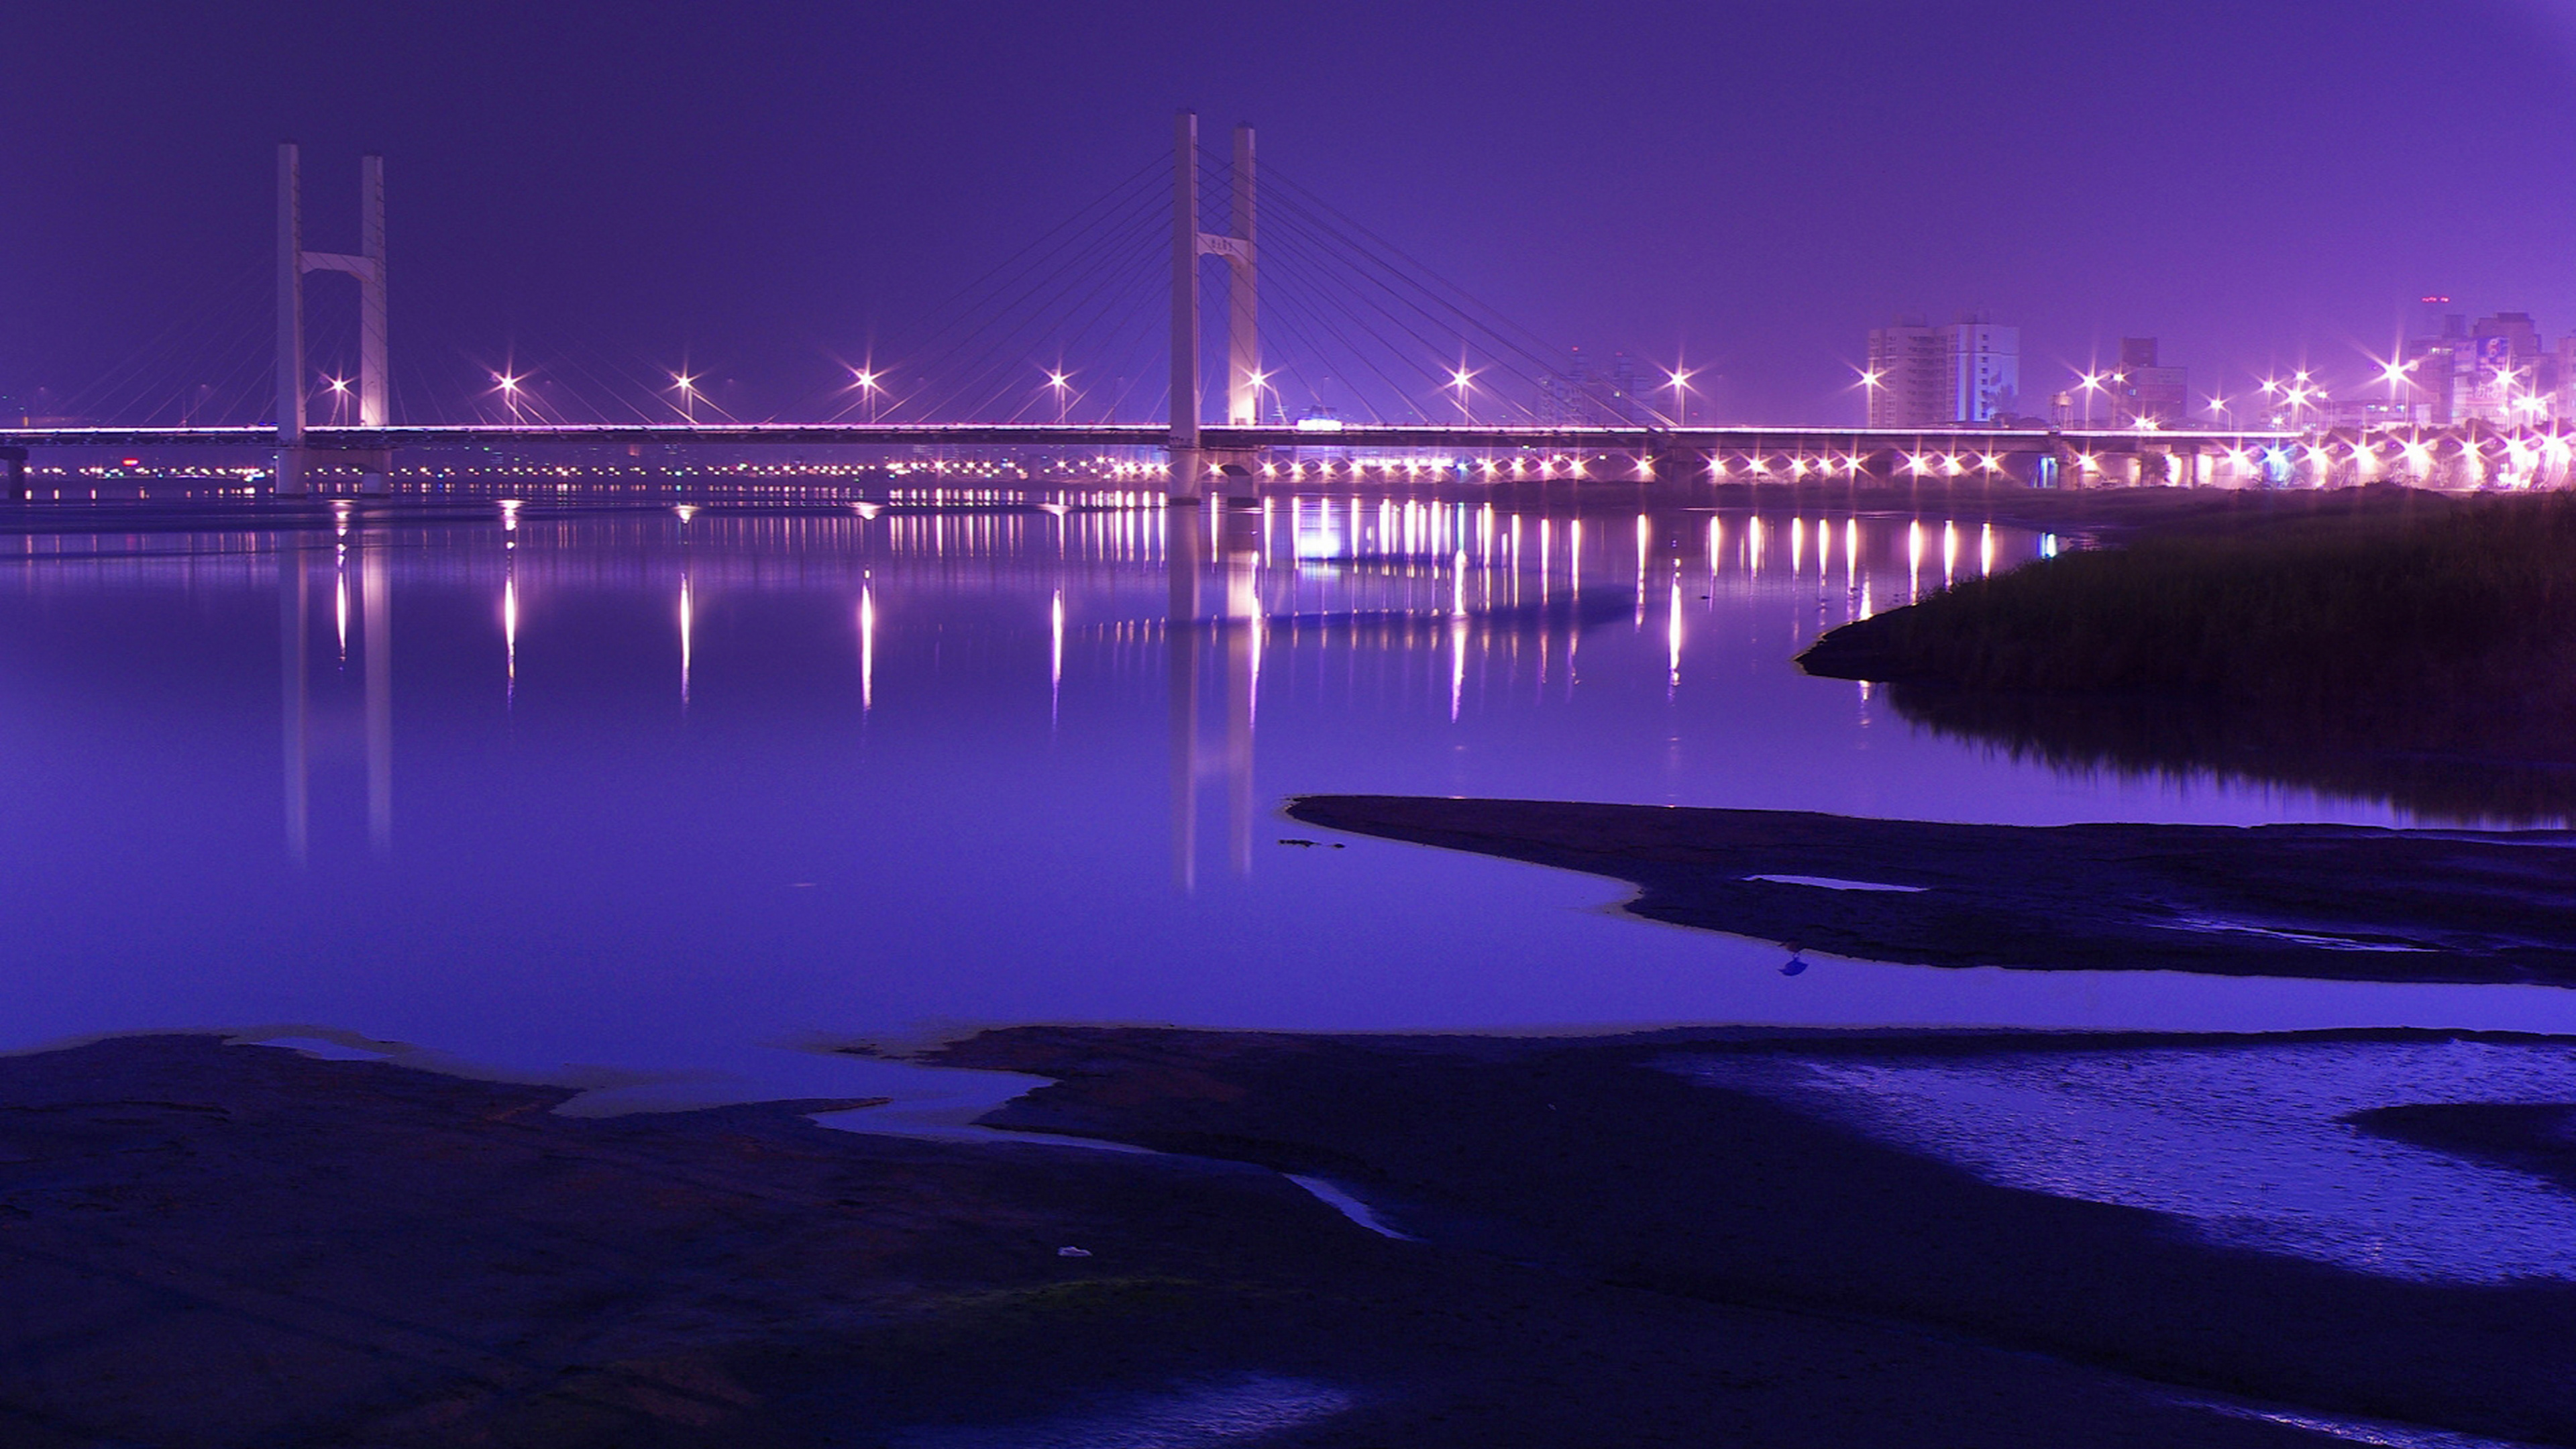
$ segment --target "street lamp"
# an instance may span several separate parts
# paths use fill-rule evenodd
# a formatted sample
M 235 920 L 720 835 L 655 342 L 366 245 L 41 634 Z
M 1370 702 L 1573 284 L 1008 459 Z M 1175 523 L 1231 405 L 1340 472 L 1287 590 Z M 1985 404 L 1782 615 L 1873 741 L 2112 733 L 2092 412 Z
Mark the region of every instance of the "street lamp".
M 1048 373 L 1048 385 L 1056 395 L 1057 414 L 1056 421 L 1059 426 L 1065 423 L 1069 400 L 1068 385 L 1070 376 L 1059 367 Z
M 1462 426 L 1470 422 L 1468 393 L 1474 373 L 1462 364 L 1450 374 L 1449 385 L 1455 389 L 1460 410 Z
M 1694 371 L 1678 366 L 1668 371 L 1668 385 L 1675 394 L 1673 419 L 1675 426 L 1686 426 L 1687 383 Z
M 2104 373 L 2083 373 L 2078 376 L 2079 387 L 2086 395 L 2083 419 L 2085 427 L 2090 428 L 2093 424 L 2093 407 L 2092 396 L 2103 391 Z
M 2392 408 L 2399 404 L 2402 396 L 2406 397 L 2404 418 L 2411 423 L 2414 411 L 2411 396 L 2411 374 L 2420 360 L 2402 360 L 2392 359 L 2378 362 L 2381 372 L 2381 379 L 2388 387 Z
M 522 379 L 514 372 L 494 373 L 494 379 L 504 398 L 514 423 L 521 421 L 520 396 Z
M 861 390 L 868 407 L 869 422 L 872 427 L 877 421 L 877 405 L 880 388 L 880 375 L 871 368 L 854 369 L 854 385 Z
M 697 395 L 694 376 L 683 372 L 674 374 L 674 385 L 680 395 L 684 419 L 694 427 L 694 400 Z
M 2283 394 L 2284 385 L 2276 378 L 2267 376 L 2260 381 L 2259 389 L 2267 400 L 2279 398 Z M 2281 415 L 2275 410 L 2271 416 L 2272 422 L 2276 424 L 2281 421 Z

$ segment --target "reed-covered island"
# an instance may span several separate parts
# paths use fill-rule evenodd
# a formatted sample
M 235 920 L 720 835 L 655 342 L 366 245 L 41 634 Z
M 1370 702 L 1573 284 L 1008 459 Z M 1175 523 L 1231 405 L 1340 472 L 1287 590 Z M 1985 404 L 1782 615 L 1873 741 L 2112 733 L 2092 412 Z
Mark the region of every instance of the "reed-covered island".
M 2269 513 L 2247 522 L 2202 518 L 1975 581 L 1827 633 L 1799 659 L 1809 674 L 1892 683 L 1899 710 L 1936 730 L 1999 741 L 2073 763 L 2139 768 L 2196 767 L 2382 795 L 2421 810 L 2518 818 L 2562 814 L 2576 798 L 2576 499 L 2561 494 L 2463 498 L 2374 488 L 2308 514 Z

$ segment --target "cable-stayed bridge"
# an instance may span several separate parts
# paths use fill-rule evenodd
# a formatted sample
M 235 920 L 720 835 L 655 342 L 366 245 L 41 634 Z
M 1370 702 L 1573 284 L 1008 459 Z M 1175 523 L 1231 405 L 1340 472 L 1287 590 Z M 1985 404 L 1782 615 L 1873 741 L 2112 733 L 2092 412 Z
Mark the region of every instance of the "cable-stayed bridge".
M 231 305 L 175 322 L 157 352 L 137 359 L 60 416 L 0 424 L 0 462 L 17 497 L 31 449 L 241 448 L 274 454 L 274 491 L 295 496 L 319 474 L 358 474 L 361 492 L 386 492 L 399 451 L 569 445 L 1018 449 L 1062 459 L 1084 455 L 1150 476 L 1175 500 L 1257 489 L 1269 479 L 1419 476 L 1425 467 L 1471 479 L 1544 478 L 1665 481 L 1865 476 L 2203 482 L 2252 477 L 2277 464 L 2289 435 L 2258 431 L 2159 432 L 1972 427 L 1923 430 L 1718 426 L 1697 418 L 1691 371 L 1677 364 L 1640 377 L 1622 363 L 1606 369 L 1535 337 L 1290 180 L 1257 172 L 1252 128 L 1236 127 L 1228 153 L 1208 155 L 1187 112 L 1177 117 L 1172 151 L 1035 239 L 953 299 L 909 346 L 906 367 L 856 363 L 781 417 L 745 418 L 685 367 L 660 371 L 567 349 L 550 361 L 479 363 L 471 341 L 432 337 L 414 345 L 426 360 L 398 373 L 388 325 L 390 267 L 382 158 L 361 162 L 359 250 L 342 254 L 306 248 L 298 147 L 280 146 L 276 256 Z M 307 292 L 320 272 L 355 280 L 355 313 L 344 295 Z

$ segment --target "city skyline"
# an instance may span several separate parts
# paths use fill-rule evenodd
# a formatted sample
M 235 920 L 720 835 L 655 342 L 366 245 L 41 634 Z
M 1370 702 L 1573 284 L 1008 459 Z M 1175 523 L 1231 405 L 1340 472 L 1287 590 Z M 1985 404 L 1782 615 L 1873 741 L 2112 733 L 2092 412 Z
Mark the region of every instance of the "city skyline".
M 2527 179 L 2561 161 L 2576 103 L 2564 7 L 2497 2 L 2427 16 L 2398 7 L 2277 6 L 2252 17 L 2187 5 L 2130 28 L 2045 5 L 1991 5 L 1965 26 L 1876 5 L 1643 12 L 1622 34 L 1656 33 L 1712 66 L 1707 84 L 1635 75 L 1604 39 L 1550 40 L 1539 11 L 1466 23 L 1414 11 L 1216 26 L 1150 7 L 1088 22 L 1000 6 L 955 36 L 946 22 L 789 11 L 739 33 L 673 8 L 611 22 L 493 18 L 486 30 L 375 17 L 318 24 L 319 8 L 219 19 L 115 9 L 66 19 L 0 113 L 25 142 L 0 161 L 19 222 L 0 241 L 0 392 L 76 392 L 128 359 L 267 245 L 267 151 L 283 135 L 307 144 L 318 245 L 338 246 L 357 153 L 386 153 L 397 247 L 396 352 L 588 354 L 700 375 L 762 415 L 781 413 L 850 352 L 900 346 L 933 303 L 1150 156 L 1174 105 L 1262 123 L 1266 159 L 1551 343 L 1692 371 L 1695 417 L 1828 422 L 1859 416 L 1859 337 L 1896 310 L 1969 308 L 2018 321 L 2025 392 L 2116 357 L 2121 337 L 2154 336 L 2208 380 L 2293 372 L 2359 378 L 2405 339 L 2415 298 L 2447 293 L 2464 314 L 2576 315 L 2576 290 L 2547 244 L 2565 208 Z M 2386 95 L 2457 74 L 2478 76 L 2529 123 L 2496 127 L 2478 107 L 2425 105 L 2386 125 Z M 1441 83 L 1463 75 L 1528 76 L 1542 61 L 1576 99 L 1542 106 Z M 1910 111 L 1852 73 L 1966 79 L 1966 98 L 1909 83 Z M 2154 146 L 2090 145 L 2106 113 Z

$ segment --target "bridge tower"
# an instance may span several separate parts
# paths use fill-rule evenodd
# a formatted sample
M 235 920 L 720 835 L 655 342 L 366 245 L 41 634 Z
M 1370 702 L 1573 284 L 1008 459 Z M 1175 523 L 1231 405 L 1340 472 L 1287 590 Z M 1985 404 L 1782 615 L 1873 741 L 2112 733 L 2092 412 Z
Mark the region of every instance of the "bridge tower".
M 1182 110 L 1176 120 L 1171 376 L 1170 499 L 1194 502 L 1200 498 L 1212 469 L 1221 477 L 1250 479 L 1249 463 L 1241 456 L 1211 456 L 1201 446 L 1201 314 L 1198 281 L 1198 259 L 1208 255 L 1224 256 L 1228 264 L 1227 353 L 1227 423 L 1241 428 L 1259 423 L 1260 368 L 1257 324 L 1256 203 L 1253 129 L 1241 124 L 1234 131 L 1229 232 L 1202 232 L 1199 223 L 1197 114 Z
M 361 251 L 357 254 L 304 251 L 302 243 L 299 146 L 287 141 L 278 152 L 278 493 L 296 496 L 306 491 L 306 389 L 304 343 L 303 274 L 335 270 L 355 277 L 360 287 L 358 427 L 379 430 L 387 425 L 386 232 L 382 156 L 362 157 L 360 195 Z M 373 449 L 359 460 L 368 465 L 362 492 L 385 492 L 386 449 Z

